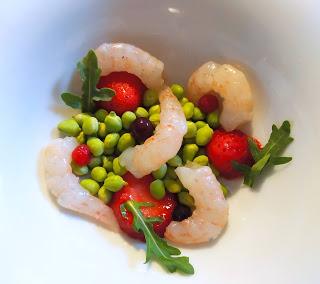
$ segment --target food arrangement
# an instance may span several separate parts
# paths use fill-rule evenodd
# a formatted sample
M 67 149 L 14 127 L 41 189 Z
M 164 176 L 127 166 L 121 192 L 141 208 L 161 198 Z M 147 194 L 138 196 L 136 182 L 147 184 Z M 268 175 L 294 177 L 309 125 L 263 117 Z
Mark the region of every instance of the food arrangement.
M 60 206 L 91 217 L 113 232 L 123 232 L 133 238 L 146 242 L 146 262 L 156 260 L 171 272 L 179 271 L 186 274 L 194 274 L 194 269 L 188 257 L 180 256 L 180 250 L 166 243 L 189 245 L 203 243 L 217 238 L 226 225 L 228 217 L 227 188 L 219 182 L 221 177 L 227 179 L 244 178 L 244 183 L 252 188 L 267 167 L 288 163 L 292 158 L 280 156 L 293 139 L 290 135 L 290 124 L 286 120 L 279 128 L 273 125 L 269 141 L 264 146 L 256 139 L 239 130 L 240 126 L 251 121 L 253 108 L 252 92 L 246 77 L 239 69 L 227 64 L 220 65 L 210 61 L 199 67 L 189 78 L 186 90 L 179 83 L 167 87 L 163 78 L 164 64 L 148 53 L 132 45 L 120 43 L 116 44 L 103 44 L 94 51 L 90 50 L 77 66 L 83 83 L 81 95 L 62 93 L 61 98 L 69 107 L 81 109 L 81 113 L 59 123 L 58 128 L 65 137 L 56 139 L 47 146 L 45 153 L 45 163 L 46 181 L 48 189 L 55 197 Z

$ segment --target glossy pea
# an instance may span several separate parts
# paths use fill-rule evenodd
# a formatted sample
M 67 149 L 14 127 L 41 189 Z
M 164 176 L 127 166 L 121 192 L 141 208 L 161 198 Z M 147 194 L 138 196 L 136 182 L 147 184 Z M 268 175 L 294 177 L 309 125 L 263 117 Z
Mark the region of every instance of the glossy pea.
M 104 109 L 100 109 L 96 111 L 94 115 L 97 119 L 100 122 L 104 122 L 106 117 L 108 114 L 108 112 Z
M 207 125 L 197 130 L 196 137 L 196 144 L 200 146 L 204 146 L 208 144 L 211 139 L 211 138 L 213 134 L 213 130 Z
M 121 118 L 123 127 L 127 130 L 129 130 L 132 123 L 136 118 L 136 116 L 134 112 L 130 111 L 127 111 L 123 113 Z
M 187 120 L 191 119 L 193 115 L 194 109 L 194 104 L 192 102 L 188 102 L 184 104 L 182 108 L 185 116 Z
M 123 179 L 121 176 L 117 175 L 112 175 L 108 177 L 104 180 L 104 187 L 108 190 L 112 192 L 116 192 L 120 190 L 124 186 L 128 184 L 123 180 Z
M 179 203 L 187 206 L 190 208 L 194 208 L 195 202 L 193 197 L 187 192 L 180 192 L 179 191 L 178 196 Z
M 103 182 L 107 177 L 107 172 L 105 168 L 99 166 L 92 168 L 91 175 L 92 179 L 93 179 L 98 182 Z
M 113 159 L 115 158 L 111 157 L 103 156 L 102 159 L 102 166 L 109 172 L 113 170 Z
M 106 117 L 104 123 L 106 124 L 106 128 L 109 134 L 110 133 L 116 133 L 121 131 L 122 127 L 122 121 L 120 117 L 113 111 L 111 111 Z
M 155 128 L 160 122 L 160 113 L 157 113 L 150 115 L 149 119 L 150 121 L 153 125 Z
M 229 193 L 229 191 L 227 187 L 225 185 L 221 184 L 220 183 L 221 189 L 222 191 L 225 198 L 226 198 Z
M 194 161 L 193 160 L 197 153 L 199 149 L 199 147 L 195 144 L 185 144 L 182 151 L 183 159 L 184 162 L 190 161 Z
M 184 97 L 179 100 L 181 105 L 183 106 L 190 101 L 185 97 Z
M 178 182 L 173 179 L 168 179 L 170 178 L 166 179 L 165 178 L 164 183 L 165 187 L 168 192 L 175 193 L 181 192 L 182 188 L 182 185 Z
M 157 170 L 152 172 L 152 174 L 155 179 L 160 179 L 164 178 L 165 174 L 166 175 L 167 170 L 167 166 L 168 165 L 164 164 Z
M 198 156 L 195 158 L 194 158 L 193 162 L 194 162 L 202 166 L 207 166 L 208 164 L 208 157 L 204 155 L 200 155 Z
M 58 125 L 58 129 L 65 134 L 69 136 L 74 136 L 74 137 L 78 136 L 81 131 L 81 129 L 79 125 L 75 119 L 70 119 L 62 121 Z
M 119 161 L 119 160 L 118 156 L 117 158 L 114 158 L 113 163 L 113 172 L 117 175 L 118 175 L 122 176 L 123 175 L 127 172 L 126 168 L 121 165 Z
M 95 180 L 91 179 L 82 179 L 84 180 L 80 181 L 80 185 L 92 195 L 96 195 L 98 192 L 100 187 L 98 183 Z
M 106 124 L 102 122 L 99 122 L 98 127 L 98 136 L 103 139 L 106 137 L 107 133 Z
M 120 136 L 118 133 L 109 133 L 111 134 L 107 134 L 104 140 L 104 148 L 107 149 L 113 149 L 117 144 L 119 140 Z
M 201 121 L 205 119 L 205 115 L 198 107 L 194 107 L 194 111 L 193 113 L 192 120 L 197 121 Z
M 184 138 L 191 138 L 195 137 L 197 132 L 197 128 L 194 122 L 190 121 L 187 121 L 187 132 L 184 136 Z
M 180 156 L 177 155 L 175 156 L 169 160 L 167 162 L 168 165 L 172 167 L 178 167 L 182 165 L 182 160 Z
M 71 160 L 71 165 L 72 171 L 73 173 L 79 176 L 82 176 L 88 173 L 89 171 L 88 167 L 86 166 L 80 166 L 75 163 L 72 161 Z
M 195 123 L 195 124 L 197 128 L 198 129 L 199 129 L 207 125 L 208 124 L 204 121 L 198 121 L 196 122 Z
M 83 124 L 84 118 L 92 117 L 88 114 L 86 113 L 80 113 L 72 117 L 77 121 L 77 122 L 81 127 Z
M 84 133 L 83 132 L 82 130 L 76 138 L 78 143 L 80 144 L 84 144 L 86 141 L 86 137 Z
M 103 184 L 102 188 L 101 186 L 98 192 L 98 198 L 106 204 L 107 204 L 111 201 L 112 197 L 112 192 L 108 190 L 107 189 Z
M 155 199 L 160 200 L 164 198 L 165 194 L 165 188 L 163 180 L 157 179 L 152 182 L 151 181 L 150 188 L 150 193 Z
M 166 178 L 175 179 L 177 179 L 177 175 L 175 171 L 175 168 L 174 167 L 170 167 L 170 165 L 167 169 L 166 176 Z
M 89 117 L 84 117 L 83 122 L 82 129 L 84 133 L 84 134 L 89 135 L 95 135 L 97 133 L 98 129 L 98 121 L 95 117 L 91 117 L 87 116 Z
M 135 112 L 136 116 L 139 117 L 148 118 L 149 114 L 147 110 L 146 109 L 142 107 L 138 107 Z
M 158 93 L 156 91 L 149 89 L 147 90 L 146 90 L 143 96 L 143 105 L 146 107 L 150 107 L 158 103 Z
M 91 169 L 95 167 L 100 166 L 102 164 L 102 160 L 101 156 L 96 156 L 98 157 L 93 157 L 91 158 L 89 163 L 88 166 Z
M 89 148 L 91 153 L 96 157 L 102 155 L 104 151 L 104 143 L 98 138 L 93 137 L 93 138 L 88 139 L 87 144 Z
M 122 152 L 127 149 L 127 148 L 132 147 L 135 145 L 135 140 L 131 133 L 124 133 L 119 139 L 117 146 L 117 150 L 120 152 Z
M 116 174 L 113 172 L 109 172 L 107 175 L 107 177 L 114 176 Z
M 184 89 L 181 85 L 177 84 L 172 84 L 170 88 L 171 88 L 172 93 L 178 98 L 176 99 L 181 99 L 183 97 L 184 93 Z
M 213 111 L 215 112 L 212 112 L 207 115 L 207 119 L 206 120 L 208 124 L 211 128 L 216 129 L 219 125 L 219 116 L 218 111 Z
M 154 104 L 151 108 L 150 106 L 149 112 L 149 116 L 153 115 L 154 114 L 158 114 L 156 113 L 160 114 L 161 110 L 161 108 L 159 104 L 155 105 Z

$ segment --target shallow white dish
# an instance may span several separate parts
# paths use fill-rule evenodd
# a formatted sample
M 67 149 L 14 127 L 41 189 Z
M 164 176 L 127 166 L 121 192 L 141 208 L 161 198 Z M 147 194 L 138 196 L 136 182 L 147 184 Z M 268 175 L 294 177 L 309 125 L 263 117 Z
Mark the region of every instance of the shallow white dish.
M 318 267 L 320 231 L 318 219 L 320 215 L 318 178 L 320 173 L 319 158 L 320 119 L 318 90 L 320 59 L 320 4 L 315 0 L 296 3 L 292 1 L 262 1 L 258 4 L 249 0 L 227 1 L 145 1 L 97 1 L 42 1 L 32 0 L 27 2 L 5 1 L 2 5 L 0 14 L 1 56 L 0 75 L 1 87 L 0 119 L 1 123 L 0 208 L 0 283 L 125 283 L 246 283 L 319 283 Z M 74 76 L 75 64 L 87 51 L 106 41 L 121 41 L 135 44 L 163 60 L 168 81 L 185 83 L 192 70 L 208 59 L 215 59 L 220 62 L 239 63 L 245 67 L 254 84 L 257 102 L 252 132 L 265 143 L 272 124 L 288 119 L 292 122 L 295 141 L 286 151 L 295 158 L 290 165 L 281 167 L 254 191 L 244 187 L 229 199 L 230 215 L 228 228 L 218 241 L 206 246 L 182 249 L 184 255 L 188 255 L 197 272 L 192 278 L 166 273 L 157 265 L 143 265 L 145 254 L 142 245 L 107 231 L 86 220 L 58 208 L 44 189 L 41 181 L 39 161 L 40 150 L 57 134 L 53 129 L 60 120 L 71 114 L 59 100 L 59 94 L 66 89 L 78 90 L 79 86 Z

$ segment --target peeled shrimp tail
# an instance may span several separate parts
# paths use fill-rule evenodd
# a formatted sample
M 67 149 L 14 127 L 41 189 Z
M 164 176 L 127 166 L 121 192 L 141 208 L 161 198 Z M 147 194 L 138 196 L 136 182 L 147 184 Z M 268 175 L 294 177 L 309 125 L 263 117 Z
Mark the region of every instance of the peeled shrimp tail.
M 181 106 L 178 100 L 172 93 L 170 88 L 166 87 L 160 93 L 159 97 L 161 109 L 160 118 L 160 122 L 155 131 L 154 135 L 147 139 L 142 145 L 138 145 L 132 148 L 129 148 L 120 155 L 120 163 L 128 169 L 135 177 L 140 178 L 160 168 L 166 162 L 177 154 L 181 146 L 183 138 L 187 130 L 186 120 Z
M 102 71 L 103 76 L 110 74 L 112 72 L 117 72 L 124 71 L 135 75 L 140 78 L 145 85 L 150 89 L 159 90 L 161 89 L 164 83 L 162 76 L 164 65 L 161 61 L 139 48 L 129 44 L 121 43 L 104 43 L 98 47 L 95 51 L 98 59 L 98 64 Z
M 76 146 L 78 145 L 76 139 L 71 137 L 55 139 L 45 150 L 44 163 L 46 184 L 48 189 L 56 198 L 58 204 L 65 208 L 88 216 L 103 224 L 110 230 L 115 231 L 119 231 L 119 226 L 111 208 L 107 206 L 99 199 L 89 194 L 89 192 L 83 189 L 79 183 L 79 178 L 74 175 L 70 165 L 71 157 L 71 153 Z
M 172 221 L 166 229 L 165 238 L 176 243 L 185 244 L 195 244 L 207 242 L 217 237 L 226 225 L 228 217 L 228 205 L 221 190 L 221 186 L 208 166 L 200 166 L 191 163 L 186 166 L 178 167 L 175 171 L 184 187 L 188 189 L 190 193 L 195 199 L 195 209 L 190 217 L 180 222 Z

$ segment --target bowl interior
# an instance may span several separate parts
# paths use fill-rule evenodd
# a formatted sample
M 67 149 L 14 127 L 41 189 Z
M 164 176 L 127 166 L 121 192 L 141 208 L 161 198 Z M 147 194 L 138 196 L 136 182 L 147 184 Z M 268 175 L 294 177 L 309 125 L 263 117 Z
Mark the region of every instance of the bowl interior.
M 319 228 L 317 224 L 319 193 L 315 182 L 319 169 L 317 158 L 320 154 L 318 143 L 320 136 L 318 122 L 320 118 L 318 108 L 320 101 L 316 93 L 320 58 L 319 2 L 313 0 L 302 4 L 289 1 L 262 1 L 255 5 L 250 0 L 224 1 L 148 1 L 144 0 L 128 1 L 33 1 L 26 3 L 7 2 L 3 6 L 0 33 L 3 40 L 0 49 L 2 54 L 0 75 L 2 86 L 0 110 L 3 138 L 0 143 L 4 150 L 0 174 L 0 218 L 4 234 L 0 247 L 6 260 L 0 258 L 6 283 L 53 283 L 60 282 L 97 283 L 102 279 L 135 283 L 150 281 L 157 284 L 167 281 L 199 283 L 316 283 L 318 278 L 313 257 L 319 254 Z M 75 72 L 75 63 L 89 50 L 104 42 L 127 42 L 145 49 L 165 63 L 165 75 L 168 83 L 177 82 L 185 84 L 192 71 L 207 60 L 239 65 L 250 78 L 256 103 L 252 134 L 266 142 L 273 123 L 279 124 L 286 119 L 291 120 L 295 141 L 286 152 L 295 158 L 290 165 L 279 167 L 253 191 L 243 187 L 229 198 L 230 216 L 228 228 L 219 240 L 205 246 L 183 249 L 183 253 L 189 256 L 196 269 L 196 275 L 188 278 L 166 274 L 156 265 L 144 265 L 144 247 L 121 236 L 115 235 L 57 207 L 43 187 L 39 152 L 57 133 L 54 129 L 58 122 L 73 113 L 62 105 L 58 95 L 65 90 L 79 91 L 79 79 Z

